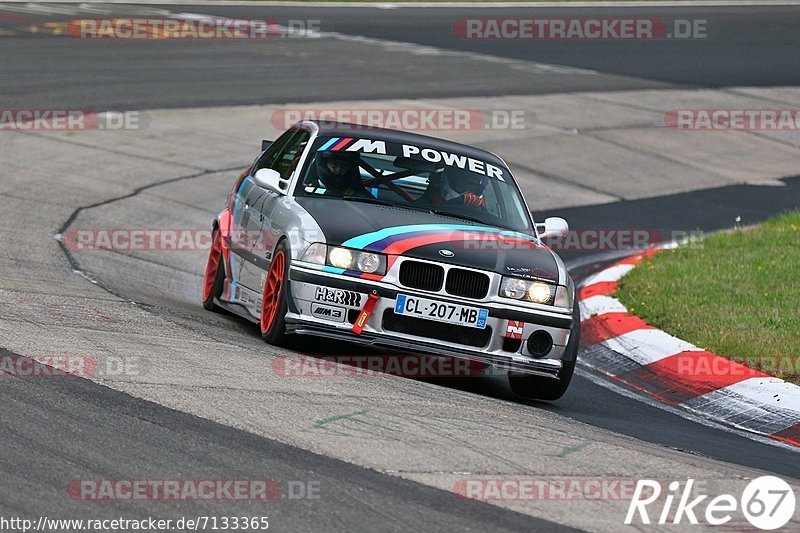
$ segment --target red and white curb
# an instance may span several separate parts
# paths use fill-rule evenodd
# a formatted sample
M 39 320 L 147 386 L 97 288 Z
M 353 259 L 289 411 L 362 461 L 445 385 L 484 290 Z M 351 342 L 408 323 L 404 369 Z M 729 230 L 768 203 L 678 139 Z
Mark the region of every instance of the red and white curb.
M 671 405 L 677 406 L 709 419 L 741 429 L 770 437 L 800 447 L 800 387 L 704 350 L 653 327 L 629 312 L 620 301 L 613 297 L 619 280 L 645 258 L 661 250 L 653 249 L 644 253 L 628 257 L 589 277 L 583 282 L 578 292 L 582 321 L 581 339 L 583 364 Z

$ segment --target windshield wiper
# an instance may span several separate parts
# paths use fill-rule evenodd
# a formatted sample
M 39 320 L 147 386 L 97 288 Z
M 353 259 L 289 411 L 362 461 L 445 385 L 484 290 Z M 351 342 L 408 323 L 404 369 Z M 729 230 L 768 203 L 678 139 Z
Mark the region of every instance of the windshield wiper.
M 459 213 L 443 210 L 432 210 L 431 212 L 438 215 L 447 216 L 458 218 L 482 224 L 483 225 L 490 225 L 490 224 L 480 219 Z

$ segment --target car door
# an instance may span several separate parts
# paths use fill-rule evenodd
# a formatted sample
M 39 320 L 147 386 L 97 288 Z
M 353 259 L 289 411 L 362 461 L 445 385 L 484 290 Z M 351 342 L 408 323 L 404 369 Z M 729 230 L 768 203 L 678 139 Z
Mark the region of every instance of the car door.
M 278 240 L 285 230 L 280 220 L 276 220 L 273 216 L 277 204 L 284 196 L 274 191 L 262 189 L 264 193 L 257 201 L 256 207 L 259 214 L 258 227 L 253 226 L 253 230 L 259 233 L 260 240 L 251 251 L 258 256 L 258 265 L 264 269 L 260 272 L 259 287 L 260 293 L 273 252 Z M 265 162 L 266 167 L 253 168 L 255 173 L 261 168 L 270 168 L 276 170 L 280 175 L 282 179 L 289 180 L 297 167 L 310 138 L 310 132 L 303 130 L 298 130 L 291 138 L 273 160 Z M 251 216 L 251 222 L 255 224 L 255 219 Z
M 235 283 L 255 292 L 259 291 L 260 272 L 263 265 L 257 265 L 257 257 L 253 255 L 253 250 L 258 246 L 253 240 L 259 238 L 261 228 L 261 207 L 266 191 L 256 186 L 252 176 L 258 168 L 270 167 L 282 153 L 287 144 L 295 134 L 297 130 L 289 130 L 282 135 L 265 151 L 260 155 L 252 166 L 250 174 L 243 180 L 236 192 L 232 213 L 232 225 L 231 260 L 232 278 Z

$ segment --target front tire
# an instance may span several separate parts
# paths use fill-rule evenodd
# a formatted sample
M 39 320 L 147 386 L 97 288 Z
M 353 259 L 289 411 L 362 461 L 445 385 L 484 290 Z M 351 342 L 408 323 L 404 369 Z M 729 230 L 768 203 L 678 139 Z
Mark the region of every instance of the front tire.
M 285 318 L 288 309 L 286 285 L 290 261 L 290 256 L 284 240 L 276 247 L 263 289 L 260 322 L 261 337 L 270 344 L 280 346 L 285 342 L 286 332 Z
M 570 361 L 564 361 L 558 375 L 558 379 L 515 373 L 508 373 L 509 385 L 515 394 L 524 398 L 534 400 L 554 401 L 562 397 L 565 393 L 571 381 L 577 361 L 580 338 L 580 311 L 576 303 L 573 313 L 573 325 L 568 344 L 565 350 L 565 357 L 569 357 Z
M 203 288 L 203 306 L 206 310 L 218 312 L 223 310 L 215 303 L 215 299 L 221 295 L 225 279 L 225 267 L 222 252 L 221 236 L 218 229 L 214 229 L 212 236 L 212 243 L 207 262 Z

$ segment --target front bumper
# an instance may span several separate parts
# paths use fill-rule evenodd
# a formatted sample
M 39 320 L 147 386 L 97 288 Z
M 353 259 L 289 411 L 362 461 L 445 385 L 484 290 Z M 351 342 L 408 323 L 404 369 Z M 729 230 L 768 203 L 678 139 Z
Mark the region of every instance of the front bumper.
M 453 297 L 447 298 L 387 283 L 349 277 L 292 264 L 289 274 L 289 311 L 286 317 L 287 332 L 331 338 L 391 349 L 428 353 L 480 362 L 498 368 L 556 378 L 561 367 L 572 326 L 572 316 L 561 313 L 539 311 Z M 399 328 L 393 311 L 397 295 L 402 294 L 439 300 L 449 303 L 488 309 L 489 313 L 485 330 L 463 326 L 454 326 L 420 319 L 422 328 L 409 327 L 407 321 Z M 536 331 L 546 331 L 554 343 L 545 357 L 533 357 L 527 349 L 527 338 Z M 369 294 L 374 292 L 379 298 L 360 336 L 352 332 L 353 322 L 366 301 Z M 509 322 L 515 322 L 515 332 L 519 339 L 508 338 Z M 324 288 L 338 290 L 328 292 Z

